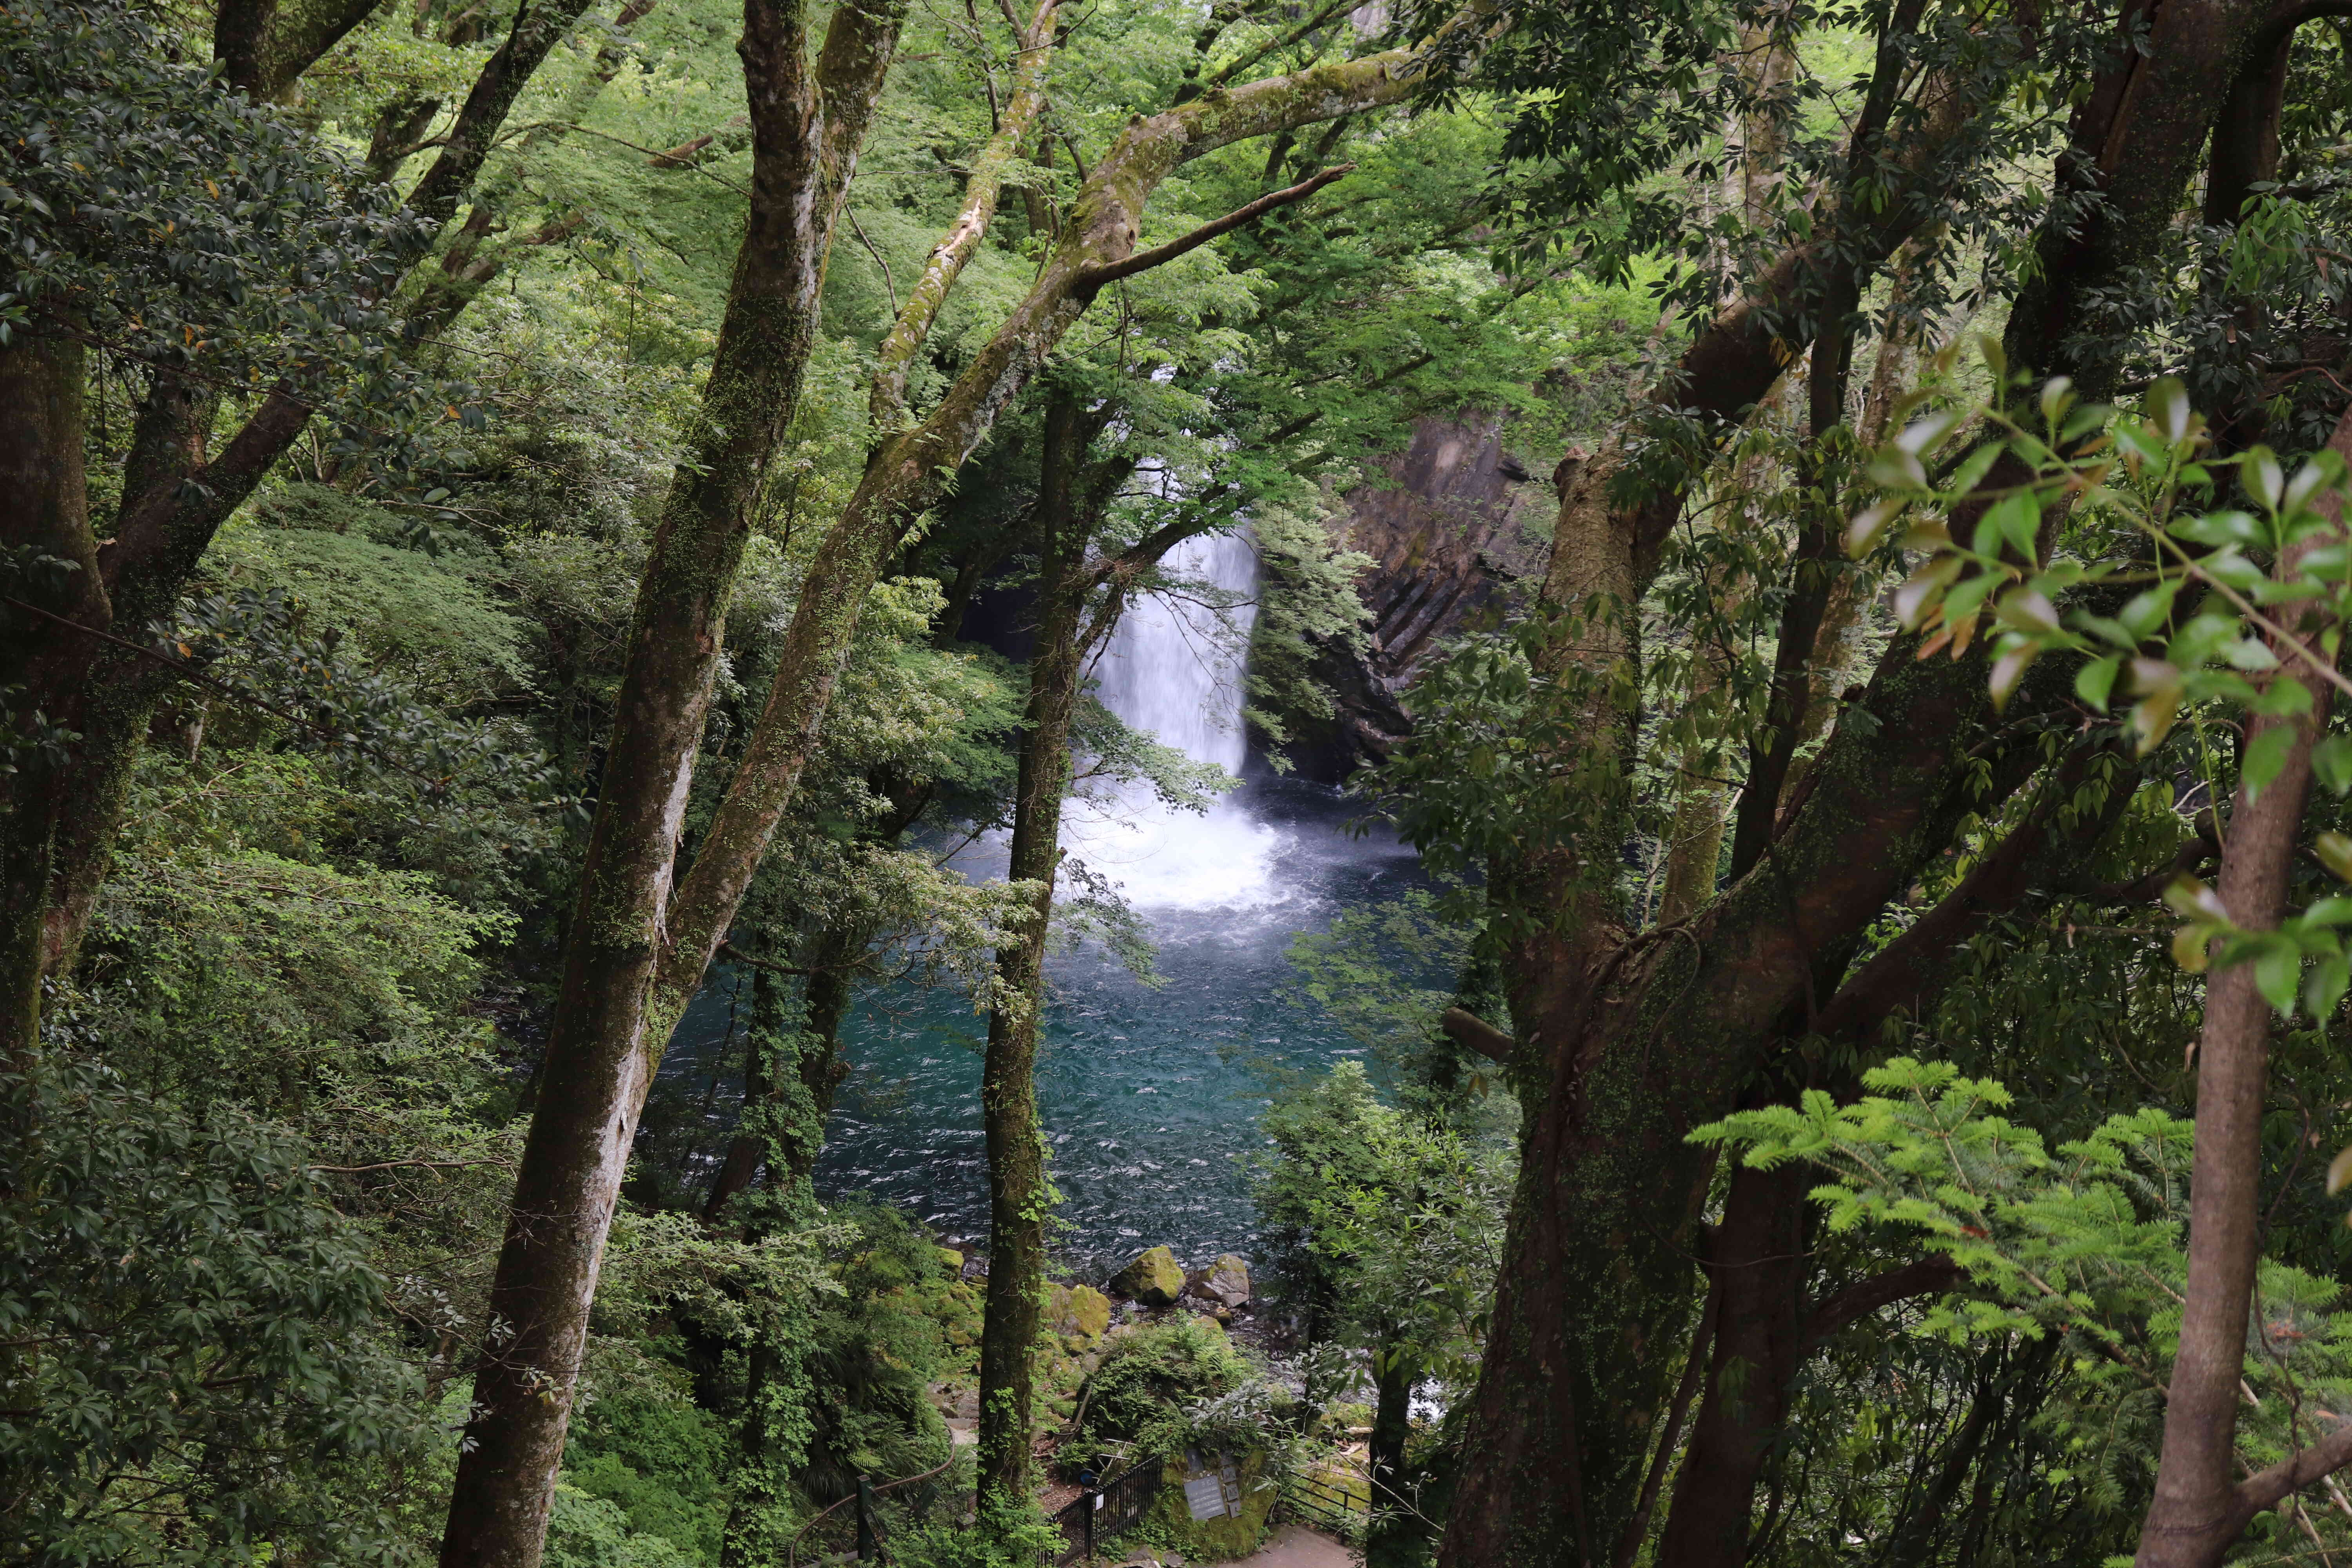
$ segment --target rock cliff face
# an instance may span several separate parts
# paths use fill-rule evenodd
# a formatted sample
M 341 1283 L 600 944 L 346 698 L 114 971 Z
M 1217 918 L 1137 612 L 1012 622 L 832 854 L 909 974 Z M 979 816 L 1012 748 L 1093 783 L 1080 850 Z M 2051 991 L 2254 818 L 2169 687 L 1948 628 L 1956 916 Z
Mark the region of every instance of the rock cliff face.
M 1383 758 L 1412 728 L 1407 689 L 1443 639 L 1461 631 L 1500 623 L 1518 582 L 1540 583 L 1549 547 L 1552 492 L 1505 449 L 1502 418 L 1473 415 L 1458 421 L 1427 416 L 1416 422 L 1406 451 L 1376 465 L 1382 477 L 1350 492 L 1336 528 L 1339 543 L 1372 558 L 1356 587 L 1371 616 L 1369 645 L 1361 650 L 1326 648 L 1318 671 L 1332 689 L 1339 710 L 1330 721 L 1300 723 L 1285 754 L 1302 775 L 1335 784 L 1359 767 Z

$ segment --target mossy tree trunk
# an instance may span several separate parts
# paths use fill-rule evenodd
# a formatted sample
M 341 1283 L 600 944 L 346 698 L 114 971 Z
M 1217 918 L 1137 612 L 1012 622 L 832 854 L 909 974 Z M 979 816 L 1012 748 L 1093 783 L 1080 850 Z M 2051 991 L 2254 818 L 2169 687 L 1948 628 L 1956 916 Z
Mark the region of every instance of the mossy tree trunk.
M 1082 500 L 1080 471 L 1105 418 L 1083 408 L 1076 393 L 1056 389 L 1046 409 L 1034 539 L 1040 558 L 1037 624 L 1020 747 L 1007 878 L 1028 885 L 1031 917 L 1016 942 L 1000 951 L 981 1089 L 990 1187 L 990 1257 L 979 1367 L 979 1484 L 982 1506 L 1028 1501 L 1034 1354 L 1043 1305 L 1045 1224 L 1052 1201 L 1045 1141 L 1036 1116 L 1034 1067 L 1045 1002 L 1043 964 L 1048 939 L 1063 804 L 1073 771 L 1069 737 L 1087 659 L 1087 547 L 1097 516 Z
M 0 592 L 15 603 L 0 607 L 0 696 L 12 766 L 0 779 L 0 963 L 5 962 L 6 1022 L 0 1041 L 0 1066 L 21 1072 L 37 1049 L 42 1007 L 44 921 L 60 807 L 71 783 L 68 747 L 80 718 L 78 689 L 48 679 L 59 663 L 76 660 L 88 639 L 61 629 L 61 623 L 104 628 L 112 618 L 88 513 L 84 444 L 86 354 L 77 337 L 19 328 L 0 352 Z
M 1758 845 L 1754 868 L 1675 931 L 1626 941 L 1598 879 L 1572 877 L 1574 846 L 1623 843 L 1622 815 L 1593 811 L 1544 874 L 1496 877 L 1494 899 L 1515 933 L 1507 952 L 1526 1117 L 1504 1266 L 1442 1560 L 1461 1567 L 1593 1563 L 1614 1544 L 1635 1505 L 1646 1450 L 1699 1300 L 1692 1268 L 1706 1168 L 1686 1132 L 1734 1107 L 1736 1091 L 1834 1005 L 1846 964 L 1867 927 L 1947 846 L 1962 817 L 1997 803 L 1969 795 L 1972 748 L 2002 752 L 1979 659 L 1917 661 L 1916 639 L 1898 637 L 1856 703 L 1870 722 L 1842 726 L 1826 745 L 1801 805 Z M 2010 362 L 2070 372 L 2088 396 L 2105 395 L 2113 378 L 2063 355 L 2081 300 L 2139 259 L 2180 202 L 2231 73 L 2229 42 L 2245 10 L 2158 11 L 2149 58 L 2128 51 L 2080 111 L 2067 178 L 2105 180 L 2111 201 L 2071 231 L 2053 227 L 2042 250 L 2071 265 L 2045 267 L 2009 328 Z M 1549 598 L 1574 607 L 1598 584 L 1630 604 L 1646 588 L 1680 500 L 1671 493 L 1621 506 L 1609 492 L 1625 453 L 1612 443 L 1573 473 L 1562 500 Z M 1730 416 L 1765 395 L 1782 362 L 1756 315 L 1801 294 L 1806 258 L 1793 252 L 1696 333 L 1666 385 L 1677 404 Z M 1562 639 L 1559 667 L 1591 675 L 1633 653 L 1589 636 Z M 1869 247 L 1882 259 L 1903 237 L 1906 202 L 1881 205 Z M 1597 746 L 1622 746 L 1630 708 L 1583 730 Z M 1994 764 L 2011 790 L 2032 772 L 2028 760 Z
M 799 0 L 748 0 L 740 45 L 754 137 L 752 195 L 710 373 L 643 574 L 531 1126 L 518 1172 L 514 1206 L 487 1304 L 492 1330 L 477 1365 L 475 1403 L 441 1549 L 443 1568 L 531 1568 L 539 1562 L 606 1236 L 651 1073 L 667 1033 L 648 1034 L 646 1005 L 663 955 L 672 867 L 734 585 L 770 458 L 793 416 L 816 331 L 818 301 L 832 237 L 905 14 L 898 0 L 852 0 L 836 9 L 818 47 Z

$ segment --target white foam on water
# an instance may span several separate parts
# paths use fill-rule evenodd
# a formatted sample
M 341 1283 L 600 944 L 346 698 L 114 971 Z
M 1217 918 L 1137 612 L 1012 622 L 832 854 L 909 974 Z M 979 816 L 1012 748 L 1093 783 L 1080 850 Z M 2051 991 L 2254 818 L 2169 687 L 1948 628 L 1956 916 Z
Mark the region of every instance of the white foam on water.
M 1243 808 L 1219 800 L 1204 814 L 1171 810 L 1146 791 L 1102 805 L 1073 800 L 1066 811 L 1063 839 L 1071 856 L 1095 873 L 1120 885 L 1127 901 L 1142 910 L 1196 910 L 1262 908 L 1286 900 L 1290 891 L 1276 875 L 1276 861 L 1288 836 L 1252 818 Z

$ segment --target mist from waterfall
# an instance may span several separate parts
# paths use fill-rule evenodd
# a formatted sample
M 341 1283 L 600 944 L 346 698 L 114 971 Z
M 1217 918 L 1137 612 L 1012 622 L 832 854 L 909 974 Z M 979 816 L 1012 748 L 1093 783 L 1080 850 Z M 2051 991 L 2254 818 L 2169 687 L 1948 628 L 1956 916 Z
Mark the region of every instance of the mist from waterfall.
M 1213 585 L 1217 599 L 1238 601 L 1223 607 L 1181 592 L 1141 595 L 1135 599 L 1089 671 L 1104 706 L 1129 725 L 1192 757 L 1238 775 L 1247 751 L 1242 714 L 1248 646 L 1256 614 L 1257 558 L 1249 538 L 1238 533 L 1190 539 L 1170 552 L 1161 567 L 1169 578 Z M 1286 836 L 1258 821 L 1231 797 L 1218 799 L 1202 813 L 1171 809 L 1139 782 L 1071 802 L 1063 835 L 1070 856 L 1120 885 L 1128 900 L 1139 910 L 1251 909 L 1279 902 L 1285 892 L 1274 868 Z

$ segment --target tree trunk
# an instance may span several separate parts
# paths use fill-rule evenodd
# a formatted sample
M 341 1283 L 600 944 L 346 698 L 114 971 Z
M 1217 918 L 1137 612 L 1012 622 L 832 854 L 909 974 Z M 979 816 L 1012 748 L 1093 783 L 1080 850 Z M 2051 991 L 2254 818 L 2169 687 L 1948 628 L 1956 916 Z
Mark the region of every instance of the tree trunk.
M 1017 942 L 998 953 L 999 1000 L 992 1012 L 981 1099 L 990 1170 L 991 1232 L 979 1387 L 979 1483 L 982 1505 L 1028 1501 L 1034 1356 L 1041 1319 L 1048 1192 L 1045 1147 L 1036 1116 L 1034 1071 L 1044 1005 L 1043 962 L 1047 942 L 1062 805 L 1071 774 L 1070 730 L 1084 667 L 1085 557 L 1091 523 L 1076 507 L 1078 468 L 1085 458 L 1088 430 L 1075 393 L 1057 391 L 1047 409 L 1036 530 L 1041 559 L 1038 624 L 1020 752 L 1008 879 L 1031 884 L 1032 917 Z
M 2262 1131 L 2273 1011 L 2257 988 L 2252 963 L 2238 963 L 2210 976 L 2200 1038 L 2187 1287 L 2156 1483 L 2135 1563 L 2137 1568 L 2210 1568 L 2221 1562 L 2246 1523 L 2235 1438 L 2252 1302 L 2262 1245 Z M 2235 924 L 2251 931 L 2274 929 L 2283 917 L 2311 781 L 2311 746 L 2326 724 L 2334 689 L 2306 673 L 2300 678 L 2315 696 L 2308 714 L 2249 719 L 2246 736 L 2249 752 L 2263 735 L 2284 729 L 2292 739 L 2279 774 L 2256 794 L 2241 784 L 2229 822 L 2216 892 Z M 2327 502 L 2340 526 L 2292 549 L 2280 565 L 2288 576 L 2303 555 L 2342 536 L 2342 498 Z M 2332 627 L 2314 608 L 2292 630 L 2313 648 Z M 2352 456 L 2352 413 L 2347 413 L 2329 443 L 2338 456 Z M 2272 639 L 2286 671 L 2298 668 L 2281 640 Z
M 18 1072 L 28 1067 L 38 1045 L 42 1004 L 44 918 L 59 807 L 67 788 L 79 704 L 40 703 L 45 668 L 84 655 L 89 638 L 61 629 L 59 620 L 103 628 L 111 617 L 88 516 L 84 446 L 86 352 L 74 337 L 34 333 L 20 327 L 0 353 L 0 546 L 13 558 L 0 563 L 0 593 L 19 603 L 0 606 L 0 717 L 14 768 L 0 777 L 0 963 L 5 966 L 5 1034 L 0 1034 L 0 1064 Z
M 1406 1456 L 1413 1383 L 1413 1361 L 1402 1341 L 1381 1346 L 1375 1377 L 1376 1399 L 1372 1428 L 1368 1447 L 1368 1487 L 1370 1512 L 1365 1548 L 1366 1568 L 1409 1568 L 1421 1561 L 1424 1530 L 1406 1491 Z
M 782 1030 L 782 980 L 767 971 L 755 971 L 752 1024 L 746 1070 L 744 1123 L 731 1141 L 705 1205 L 705 1219 L 717 1221 L 729 1202 L 767 1168 L 771 1181 L 804 1181 L 813 1174 L 835 1092 L 847 1070 L 841 1058 L 839 1035 L 854 989 L 848 968 L 864 948 L 864 933 L 843 927 L 830 927 L 808 945 L 803 1027 L 793 1034 Z
M 1804 1291 L 1811 1262 L 1807 1247 L 1807 1193 L 1815 1183 L 1814 1172 L 1791 1161 L 1769 1171 L 1741 1164 L 1732 1171 L 1723 1217 L 1715 1232 L 1707 1266 L 1718 1295 L 1717 1325 L 1705 1388 L 1654 1561 L 1657 1568 L 1738 1568 L 1747 1562 L 1754 1493 L 1786 1415 L 1807 1339 Z
M 488 1301 L 489 1323 L 442 1549 L 443 1568 L 536 1568 L 605 1239 L 647 1087 L 673 1018 L 650 1029 L 646 1005 L 663 952 L 671 872 L 732 591 L 770 455 L 791 420 L 811 350 L 829 243 L 904 15 L 894 0 L 841 5 L 813 63 L 803 14 L 793 0 L 748 0 L 741 44 L 754 136 L 753 199 L 688 459 L 675 477 L 643 578 L 530 1134 L 518 1173 L 514 1207 Z
M 1442 1560 L 1459 1568 L 1587 1563 L 1615 1541 L 1634 1504 L 1645 1449 L 1695 1300 L 1688 1267 L 1704 1184 L 1686 1131 L 1730 1108 L 1737 1086 L 1770 1063 L 1773 1042 L 1807 1033 L 1869 923 L 1945 847 L 1966 811 L 1969 747 L 1992 739 L 1983 667 L 1977 658 L 1918 663 L 1907 637 L 1890 648 L 1858 704 L 1874 722 L 1840 728 L 1811 773 L 1809 794 L 1751 872 L 1682 928 L 1620 946 L 1591 897 L 1560 881 L 1499 876 L 1491 885 L 1498 912 L 1526 933 L 1508 949 L 1524 1121 L 1521 1173 L 1506 1234 L 1505 1260 Z M 2053 225 L 2042 243 L 2051 258 L 2010 323 L 2010 361 L 2068 370 L 2091 396 L 2105 395 L 2109 367 L 2066 362 L 2076 301 L 2137 262 L 2179 204 L 2228 76 L 2227 18 L 2215 37 L 2211 6 L 2173 21 L 2169 4 L 2156 18 L 2159 95 L 2121 89 L 2145 61 L 2130 49 L 2080 111 L 2067 179 L 2105 181 L 2112 199 L 2070 229 Z M 1810 252 L 1793 250 L 1697 334 L 1658 396 L 1728 417 L 1764 395 L 1782 364 L 1765 323 L 1801 296 Z M 1672 492 L 1624 508 L 1610 493 L 1627 452 L 1614 442 L 1580 467 L 1562 500 L 1554 563 L 1620 552 L 1634 593 L 1646 586 L 1681 503 Z M 1892 252 L 1909 203 L 1893 199 L 1855 227 L 1875 256 Z M 1612 856 L 1624 836 L 1606 820 L 1575 826 L 1576 837 Z M 1966 111 L 1958 104 L 1906 132 L 1931 143 Z M 1932 168 L 1902 152 L 1879 166 Z

